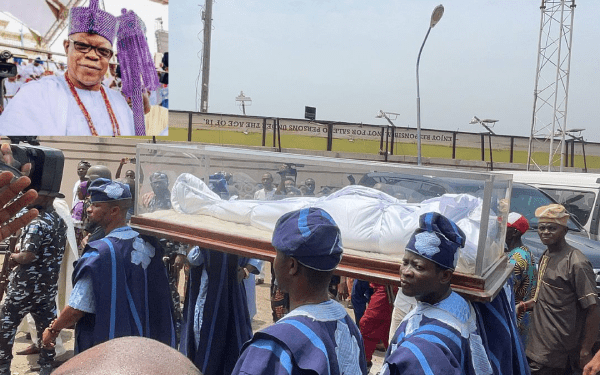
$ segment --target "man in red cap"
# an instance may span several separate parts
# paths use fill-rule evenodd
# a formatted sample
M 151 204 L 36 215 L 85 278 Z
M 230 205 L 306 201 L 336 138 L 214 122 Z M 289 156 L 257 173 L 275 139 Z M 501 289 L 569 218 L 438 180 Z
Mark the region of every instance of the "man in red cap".
M 540 259 L 539 268 L 538 283 L 533 299 L 517 306 L 517 315 L 523 311 L 533 310 L 526 353 L 531 369 L 532 375 L 551 374 L 579 373 L 592 358 L 592 346 L 597 338 L 600 319 L 600 315 L 595 276 L 590 262 L 580 251 L 566 242 L 565 237 L 568 230 L 567 226 L 569 215 L 561 204 L 553 204 L 537 208 L 535 215 L 539 219 L 538 232 L 542 243 L 548 247 Z
M 523 243 L 521 237 L 526 233 L 529 228 L 529 224 L 526 218 L 522 215 L 512 211 L 508 216 L 506 238 L 506 247 L 509 263 L 513 265 L 514 269 L 513 274 L 515 303 L 519 305 L 533 298 L 533 294 L 536 288 L 537 282 L 537 272 L 534 259 L 529 249 Z M 517 316 L 517 323 L 518 331 L 525 346 L 527 343 L 527 337 L 530 319 L 530 311 L 522 311 Z

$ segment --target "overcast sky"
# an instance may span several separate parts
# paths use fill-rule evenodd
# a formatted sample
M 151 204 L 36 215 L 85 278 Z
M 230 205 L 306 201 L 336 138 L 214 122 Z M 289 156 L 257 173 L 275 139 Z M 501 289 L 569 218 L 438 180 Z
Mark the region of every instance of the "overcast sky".
M 209 112 L 242 114 L 234 99 L 242 91 L 252 99 L 252 106 L 247 108 L 248 115 L 304 118 L 304 105 L 317 107 L 317 120 L 343 121 L 384 125 L 386 120 L 374 118 L 380 110 L 400 113 L 395 125 L 415 127 L 416 123 L 416 85 L 415 68 L 418 52 L 427 31 L 431 14 L 438 2 L 426 0 L 285 0 L 219 0 L 213 4 L 213 25 L 210 73 Z M 479 132 L 483 127 L 468 124 L 473 116 L 500 120 L 494 128 L 497 134 L 529 135 L 531 128 L 534 89 L 540 21 L 540 0 L 453 0 L 446 3 L 443 18 L 431 32 L 421 56 L 420 71 L 421 121 L 423 128 Z M 600 142 L 600 132 L 596 131 L 600 117 L 600 50 L 598 22 L 593 10 L 593 0 L 579 2 L 575 11 L 567 128 L 587 128 L 583 134 L 586 140 Z M 204 0 L 170 0 L 170 105 L 171 109 L 199 110 L 195 81 L 199 79 L 202 33 L 201 11 L 204 6 Z
M 129 10 L 133 10 L 145 23 L 147 30 L 147 36 L 151 54 L 157 51 L 155 36 L 155 19 L 162 16 L 163 22 L 163 28 L 168 31 L 168 6 L 159 4 L 148 0 L 103 0 L 105 10 L 116 16 L 121 15 L 121 9 L 125 8 Z M 54 17 L 44 0 L 0 0 L 0 10 L 9 12 L 15 16 L 31 28 L 42 34 L 48 30 L 54 21 Z M 52 51 L 65 53 L 61 43 L 67 37 L 67 30 L 66 28 L 51 48 Z M 89 4 L 89 0 L 85 0 L 82 4 L 86 6 Z M 59 0 L 64 4 L 68 3 L 68 0 Z

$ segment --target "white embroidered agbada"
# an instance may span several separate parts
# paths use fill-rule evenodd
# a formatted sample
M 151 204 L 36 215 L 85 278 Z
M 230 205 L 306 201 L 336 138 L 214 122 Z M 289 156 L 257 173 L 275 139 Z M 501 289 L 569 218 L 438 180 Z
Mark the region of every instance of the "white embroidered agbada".
M 88 136 L 92 135 L 83 113 L 72 94 L 64 77 L 52 76 L 47 76 L 39 80 L 30 82 L 22 86 L 17 94 L 9 103 L 4 112 L 0 117 L 0 135 L 41 136 Z M 95 91 L 76 89 L 82 102 L 89 113 L 98 135 L 103 136 L 113 136 L 113 130 L 106 105 L 100 91 Z M 121 135 L 135 135 L 133 113 L 123 96 L 117 91 L 105 88 L 106 93 L 119 125 Z

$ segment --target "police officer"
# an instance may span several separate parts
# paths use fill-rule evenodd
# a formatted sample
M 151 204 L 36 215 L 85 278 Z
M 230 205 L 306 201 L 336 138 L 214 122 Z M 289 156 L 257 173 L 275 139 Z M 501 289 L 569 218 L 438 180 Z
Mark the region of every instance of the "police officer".
M 0 311 L 0 375 L 10 374 L 10 368 L 12 357 L 12 348 L 17 328 L 25 315 L 30 312 L 35 321 L 39 339 L 38 346 L 41 347 L 41 338 L 44 330 L 56 316 L 56 305 L 57 285 L 60 267 L 65 249 L 67 225 L 52 206 L 55 197 L 65 198 L 61 193 L 40 193 L 30 208 L 37 208 L 40 215 L 23 229 L 19 240 L 20 246 L 20 252 L 11 254 L 10 261 L 17 265 L 12 272 L 7 290 L 5 302 Z M 41 348 L 38 362 L 41 366 L 40 375 L 50 374 L 52 368 L 51 364 L 55 355 L 55 348 Z

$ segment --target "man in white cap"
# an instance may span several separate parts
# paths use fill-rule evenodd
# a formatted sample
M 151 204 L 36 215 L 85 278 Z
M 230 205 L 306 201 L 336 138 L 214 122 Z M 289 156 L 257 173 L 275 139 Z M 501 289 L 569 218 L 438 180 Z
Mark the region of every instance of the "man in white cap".
M 289 294 L 291 311 L 276 323 L 256 333 L 251 341 L 244 345 L 239 359 L 232 374 L 267 374 L 271 375 L 286 374 L 292 375 L 308 373 L 337 375 L 346 374 L 367 374 L 365 354 L 359 330 L 342 305 L 329 299 L 328 288 L 334 270 L 341 260 L 342 254 L 341 235 L 336 223 L 326 211 L 316 208 L 309 208 L 284 214 L 277 222 L 273 235 L 272 243 L 277 251 L 273 266 L 280 288 Z
M 553 204 L 536 208 L 535 215 L 538 219 L 538 233 L 542 242 L 547 248 L 539 262 L 539 271 L 537 287 L 533 299 L 517 306 L 517 312 L 533 310 L 526 353 L 530 364 L 532 374 L 561 374 L 581 371 L 592 358 L 592 347 L 597 338 L 600 320 L 600 314 L 595 276 L 591 264 L 582 252 L 567 243 L 565 237 L 568 231 L 568 220 L 570 216 L 562 205 Z
M 63 44 L 67 58 L 68 72 L 63 76 L 49 76 L 22 86 L 18 94 L 11 100 L 0 118 L 0 135 L 77 136 L 101 135 L 105 136 L 136 135 L 133 112 L 120 92 L 103 87 L 102 82 L 109 65 L 109 61 L 114 54 L 114 44 L 118 22 L 116 17 L 100 9 L 98 4 L 99 0 L 91 0 L 88 7 L 75 7 L 70 10 L 68 38 Z
M 37 57 L 33 62 L 29 64 L 23 69 L 23 73 L 22 73 L 25 80 L 30 79 L 32 80 L 37 79 L 41 77 L 45 71 L 45 69 L 43 65 L 43 62 L 40 57 Z

